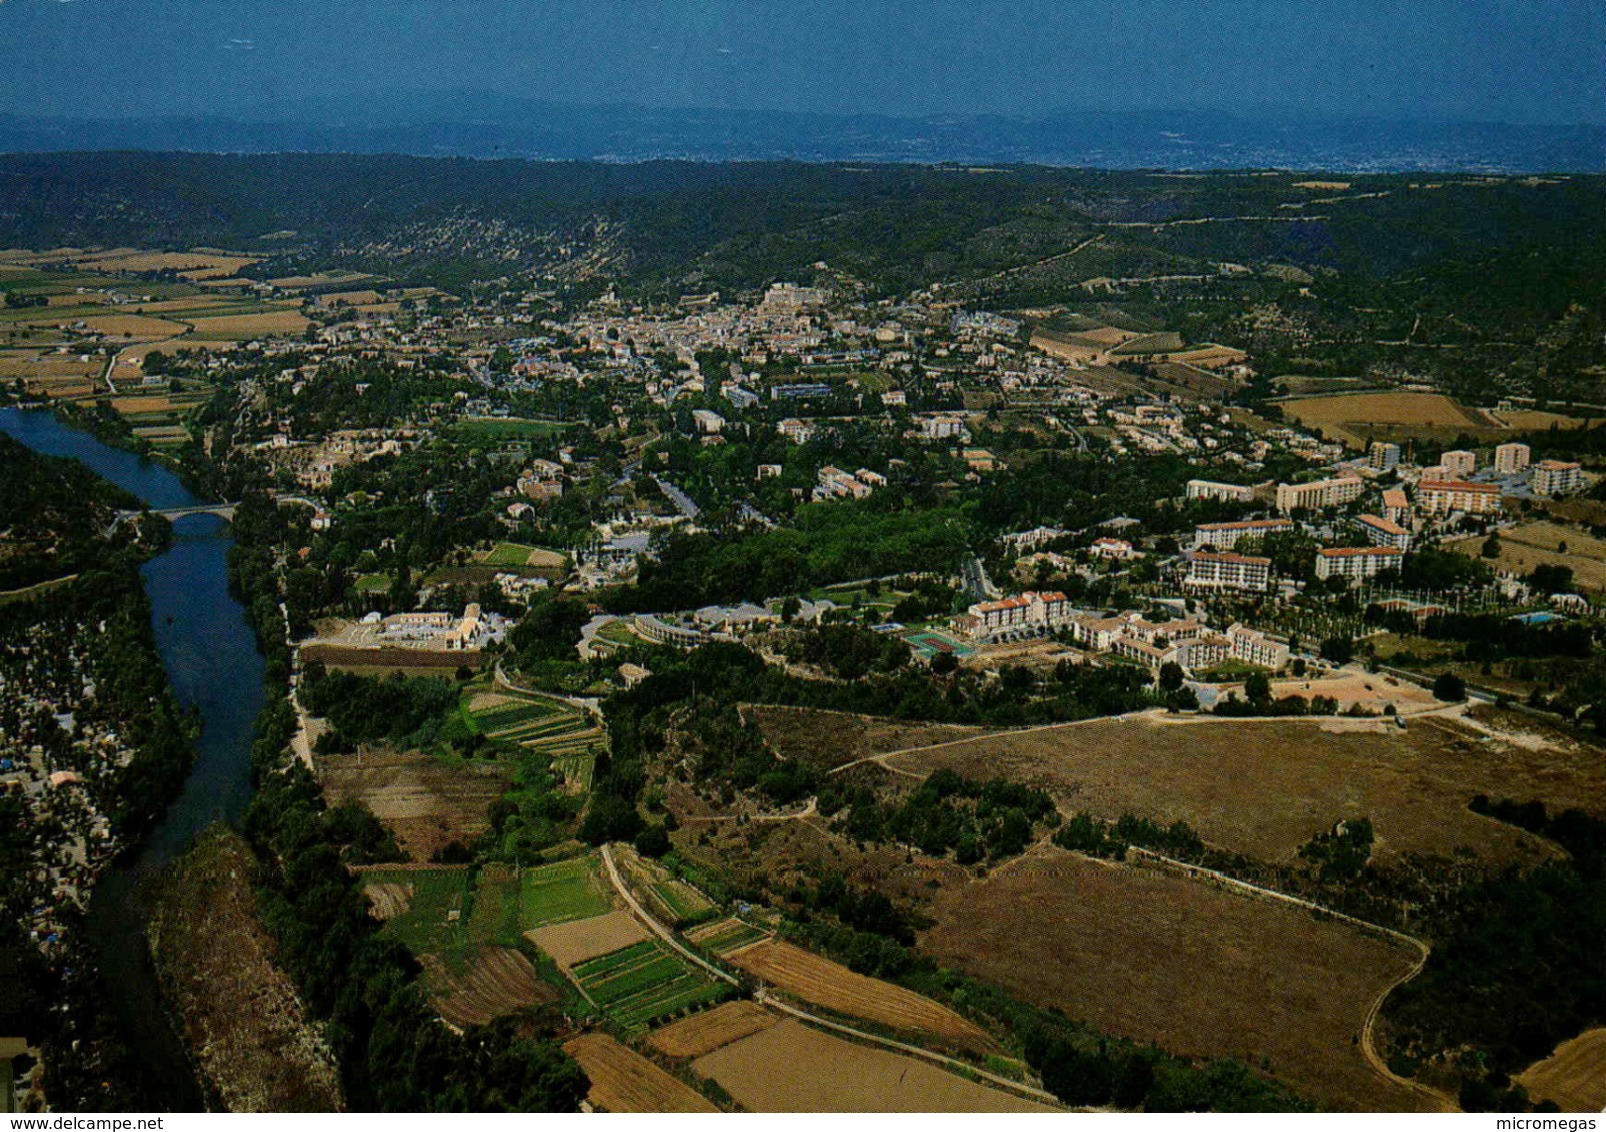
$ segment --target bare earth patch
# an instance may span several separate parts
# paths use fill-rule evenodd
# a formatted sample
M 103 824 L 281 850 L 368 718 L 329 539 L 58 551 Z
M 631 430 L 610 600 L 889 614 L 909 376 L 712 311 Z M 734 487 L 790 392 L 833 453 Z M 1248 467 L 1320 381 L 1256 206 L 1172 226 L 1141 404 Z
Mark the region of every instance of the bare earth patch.
M 354 800 L 366 806 L 393 832 L 413 863 L 427 863 L 436 852 L 454 841 L 466 846 L 489 828 L 488 810 L 507 791 L 509 769 L 495 764 L 470 762 L 448 766 L 418 752 L 329 756 L 317 759 L 317 773 L 332 805 Z
M 604 955 L 650 938 L 649 933 L 629 912 L 621 910 L 602 915 L 534 929 L 526 932 L 524 936 L 565 969 L 591 958 Z
M 370 915 L 383 922 L 405 913 L 410 909 L 415 886 L 410 883 L 386 882 L 377 882 L 364 885 L 363 891 L 370 904 Z
M 743 705 L 742 716 L 759 728 L 767 742 L 783 757 L 795 758 L 821 768 L 833 768 L 877 753 L 985 733 L 985 729 L 965 726 L 911 723 L 850 713 L 767 705 Z

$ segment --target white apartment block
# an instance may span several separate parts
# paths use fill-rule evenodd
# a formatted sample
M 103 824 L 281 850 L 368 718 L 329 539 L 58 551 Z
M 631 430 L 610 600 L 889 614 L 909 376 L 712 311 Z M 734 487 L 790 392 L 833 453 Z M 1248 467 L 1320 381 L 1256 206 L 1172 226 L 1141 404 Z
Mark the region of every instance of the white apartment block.
M 1373 546 L 1387 547 L 1404 551 L 1409 549 L 1411 539 L 1410 532 L 1396 522 L 1387 518 L 1363 513 L 1355 522 Z
M 1276 508 L 1284 513 L 1298 509 L 1316 509 L 1340 506 L 1358 499 L 1364 491 L 1364 485 L 1359 476 L 1348 473 L 1333 478 L 1301 484 L 1278 484 L 1276 491 Z
M 1290 655 L 1288 647 L 1271 639 L 1264 634 L 1241 624 L 1236 623 L 1227 630 L 1231 658 L 1273 669 L 1280 669 L 1287 663 Z
M 1399 488 L 1392 488 L 1382 491 L 1383 517 L 1394 523 L 1403 525 L 1410 516 L 1410 504 L 1409 499 L 1405 491 Z
M 1374 469 L 1384 471 L 1392 470 L 1400 464 L 1402 457 L 1400 446 L 1394 443 L 1386 442 L 1374 442 L 1370 445 L 1368 457 L 1368 466 Z
M 1462 450 L 1445 451 L 1441 456 L 1440 465 L 1444 468 L 1447 478 L 1455 480 L 1463 480 L 1472 475 L 1476 468 L 1476 456 L 1473 452 Z
M 1516 442 L 1509 442 L 1495 447 L 1493 465 L 1497 472 L 1504 475 L 1516 474 L 1526 469 L 1531 462 L 1531 450 L 1528 445 Z
M 1545 460 L 1534 465 L 1531 481 L 1532 488 L 1537 494 L 1552 495 L 1567 494 L 1579 490 L 1582 484 L 1581 468 L 1579 463 Z
M 1501 490 L 1497 485 L 1468 483 L 1461 481 L 1424 479 L 1418 485 L 1418 501 L 1423 511 L 1431 515 L 1439 515 L 1459 511 L 1471 514 L 1484 514 L 1498 512 L 1501 506 Z
M 1254 489 L 1248 486 L 1223 483 L 1197 479 L 1188 481 L 1186 488 L 1186 498 L 1191 499 L 1213 499 L 1226 501 L 1245 502 L 1252 502 Z
M 1271 534 L 1292 532 L 1296 527 L 1291 520 L 1278 518 L 1220 523 L 1201 524 L 1195 527 L 1193 544 L 1195 548 L 1210 546 L 1217 550 L 1231 550 L 1243 538 L 1263 538 Z
M 1271 562 L 1269 558 L 1238 555 L 1231 552 L 1216 553 L 1199 551 L 1189 555 L 1189 568 L 1183 584 L 1188 587 L 1206 589 L 1229 589 L 1253 591 L 1264 591 L 1269 587 Z
M 1397 569 L 1403 560 L 1404 551 L 1393 547 L 1374 546 L 1362 548 L 1323 548 L 1318 550 L 1315 566 L 1316 577 L 1324 580 L 1335 575 L 1354 579 L 1371 577 L 1384 570 Z

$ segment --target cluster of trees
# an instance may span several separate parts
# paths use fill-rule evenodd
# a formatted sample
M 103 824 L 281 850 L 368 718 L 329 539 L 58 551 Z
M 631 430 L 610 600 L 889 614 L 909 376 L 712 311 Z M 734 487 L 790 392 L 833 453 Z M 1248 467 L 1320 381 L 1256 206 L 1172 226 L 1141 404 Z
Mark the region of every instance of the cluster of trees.
M 1039 827 L 1052 827 L 1059 819 L 1051 798 L 1044 792 L 1001 779 L 978 781 L 945 769 L 934 772 L 906 797 L 890 802 L 880 802 L 868 787 L 860 787 L 851 794 L 843 827 L 854 838 L 869 842 L 891 842 L 912 846 L 925 855 L 941 857 L 953 852 L 956 862 L 965 865 L 1017 855 L 1025 850 Z
M 1434 948 L 1421 974 L 1396 990 L 1383 1007 L 1399 1054 L 1411 1062 L 1433 1061 L 1462 1079 L 1461 1106 L 1470 1110 L 1525 1107 L 1526 1100 L 1509 1078 L 1534 1060 L 1547 1056 L 1559 1042 L 1606 1021 L 1606 970 L 1600 962 L 1600 941 L 1606 931 L 1606 822 L 1573 809 L 1551 816 L 1540 802 L 1496 801 L 1479 794 L 1470 808 L 1554 841 L 1567 851 L 1569 858 L 1476 880 L 1439 905 L 1430 926 Z
M 298 694 L 306 710 L 329 721 L 330 729 L 318 738 L 320 752 L 351 751 L 359 744 L 390 741 L 406 747 L 423 748 L 442 742 L 470 749 L 473 736 L 457 710 L 459 691 L 450 681 L 433 677 L 404 677 L 398 672 L 387 678 L 368 677 L 342 671 L 329 671 L 318 661 L 305 664 Z
M 899 638 L 850 623 L 829 623 L 788 636 L 780 648 L 790 658 L 812 665 L 844 679 L 855 680 L 874 673 L 887 673 L 904 666 L 910 658 L 909 646 Z
M 1168 826 L 1126 813 L 1112 824 L 1085 812 L 1079 812 L 1061 826 L 1054 836 L 1055 844 L 1065 849 L 1107 859 L 1124 860 L 1129 848 L 1136 845 L 1174 858 L 1198 862 L 1206 856 L 1207 850 L 1201 838 L 1187 823 L 1179 820 Z
M 1462 658 L 1472 662 L 1491 662 L 1514 658 L 1539 658 L 1555 656 L 1588 659 L 1596 649 L 1596 633 L 1587 625 L 1574 621 L 1564 621 L 1530 624 L 1505 615 L 1446 612 L 1430 616 L 1419 625 L 1409 613 L 1385 610 L 1375 604 L 1367 607 L 1364 614 L 1367 623 L 1380 626 L 1401 634 L 1416 634 L 1430 639 L 1464 643 Z
M 1358 875 L 1369 861 L 1374 837 L 1373 828 L 1368 818 L 1362 818 L 1338 823 L 1333 830 L 1319 834 L 1299 849 L 1299 856 L 1317 867 L 1320 879 L 1325 882 L 1352 878 Z

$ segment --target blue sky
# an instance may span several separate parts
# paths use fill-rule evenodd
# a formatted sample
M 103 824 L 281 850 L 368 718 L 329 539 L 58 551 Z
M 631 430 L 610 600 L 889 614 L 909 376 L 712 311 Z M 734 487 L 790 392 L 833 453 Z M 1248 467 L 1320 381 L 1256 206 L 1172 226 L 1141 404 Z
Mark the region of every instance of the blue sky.
M 1018 3 L 1013 0 L 680 0 L 0 0 L 0 112 L 117 115 L 219 113 L 302 96 L 351 98 L 390 88 L 480 90 L 565 102 L 891 113 L 903 115 L 990 113 L 1037 115 L 1080 109 L 1273 109 L 1301 116 L 1441 117 L 1524 122 L 1606 122 L 1606 5 L 1594 0 L 1121 0 Z

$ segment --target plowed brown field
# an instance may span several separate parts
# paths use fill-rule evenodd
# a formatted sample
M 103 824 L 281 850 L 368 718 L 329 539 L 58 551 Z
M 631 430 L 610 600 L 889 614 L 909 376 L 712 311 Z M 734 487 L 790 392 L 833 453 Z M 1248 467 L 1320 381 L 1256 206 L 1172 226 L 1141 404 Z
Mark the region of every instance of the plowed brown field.
M 1585 1032 L 1559 1045 L 1552 1055 L 1532 1065 L 1516 1078 L 1535 1100 L 1551 1099 L 1563 1112 L 1599 1112 L 1606 1108 L 1606 1027 Z
M 648 1040 L 659 1051 L 671 1057 L 698 1057 L 776 1024 L 780 1019 L 754 1002 L 741 1000 L 727 1003 L 675 1022 L 654 1032 Z
M 563 1047 L 583 1068 L 592 1084 L 587 1098 L 592 1105 L 612 1113 L 716 1113 L 720 1110 L 705 1098 L 647 1059 L 603 1033 L 588 1033 L 569 1042 Z
M 778 990 L 837 1013 L 936 1038 L 961 1048 L 977 1051 L 996 1051 L 999 1047 L 984 1030 L 941 1004 L 891 983 L 863 976 L 844 966 L 783 941 L 765 941 L 734 953 L 728 960 Z
M 591 958 L 604 955 L 650 938 L 648 932 L 629 912 L 620 910 L 602 915 L 534 929 L 524 933 L 526 937 L 561 966 L 567 968 Z
M 458 972 L 451 971 L 438 956 L 426 954 L 419 957 L 433 1004 L 445 1020 L 459 1026 L 482 1025 L 494 1019 L 526 1007 L 557 1000 L 560 996 L 556 990 L 540 979 L 529 960 L 513 949 L 489 946 L 473 958 Z

